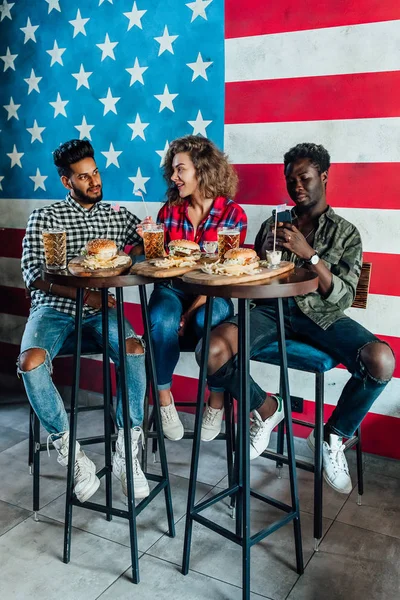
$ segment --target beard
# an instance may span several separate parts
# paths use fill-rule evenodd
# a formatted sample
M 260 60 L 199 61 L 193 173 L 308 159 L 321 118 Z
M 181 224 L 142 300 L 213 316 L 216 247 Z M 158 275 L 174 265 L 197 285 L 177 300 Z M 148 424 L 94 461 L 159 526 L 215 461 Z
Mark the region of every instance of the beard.
M 84 204 L 89 204 L 91 205 L 96 203 L 102 200 L 103 196 L 102 187 L 100 187 L 100 191 L 98 195 L 96 196 L 92 196 L 87 194 L 78 188 L 74 186 L 72 182 L 71 181 L 71 185 L 76 199 Z

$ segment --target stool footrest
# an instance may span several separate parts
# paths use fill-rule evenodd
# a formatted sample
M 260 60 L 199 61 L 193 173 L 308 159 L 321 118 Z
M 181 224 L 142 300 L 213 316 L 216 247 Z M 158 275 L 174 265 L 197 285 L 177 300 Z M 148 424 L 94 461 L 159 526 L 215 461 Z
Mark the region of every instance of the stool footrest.
M 239 491 L 239 485 L 235 485 L 222 491 L 208 499 L 200 503 L 193 508 L 192 515 L 197 514 L 202 511 L 223 499 Z
M 299 514 L 295 511 L 288 514 L 281 519 L 273 523 L 259 532 L 250 537 L 250 545 L 252 546 L 259 542 L 266 537 L 290 522 L 291 521 L 296 518 L 299 518 Z
M 289 513 L 293 512 L 293 507 L 268 496 L 257 492 L 253 490 L 250 490 L 250 495 L 255 498 L 285 512 Z
M 242 544 L 242 538 L 234 533 L 212 521 L 209 519 L 198 514 L 193 514 L 192 519 L 198 522 L 209 529 L 219 534 L 233 542 L 241 546 Z
M 272 460 L 279 461 L 287 465 L 289 464 L 289 460 L 287 455 L 286 455 L 268 450 L 266 450 L 260 455 L 264 458 L 267 458 Z M 295 464 L 296 462 L 296 467 L 310 472 L 314 472 L 314 464 L 310 462 L 301 460 L 296 458 Z

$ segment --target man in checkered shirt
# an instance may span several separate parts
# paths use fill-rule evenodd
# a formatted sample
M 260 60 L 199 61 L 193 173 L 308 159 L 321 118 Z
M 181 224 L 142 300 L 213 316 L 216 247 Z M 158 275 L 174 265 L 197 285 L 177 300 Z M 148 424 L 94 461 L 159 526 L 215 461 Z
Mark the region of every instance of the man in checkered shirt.
M 30 403 L 58 452 L 58 462 L 65 467 L 68 461 L 69 423 L 63 402 L 52 380 L 52 360 L 58 354 L 71 352 L 73 345 L 76 289 L 49 283 L 41 279 L 41 267 L 44 261 L 42 230 L 61 226 L 67 232 L 67 261 L 80 254 L 88 240 L 107 237 L 114 240 L 120 251 L 127 245 L 133 245 L 131 254 L 143 254 L 142 240 L 136 230 L 140 220 L 124 208 L 115 213 L 109 204 L 102 203 L 102 181 L 94 159 L 94 150 L 88 140 L 72 140 L 61 145 L 53 154 L 54 162 L 64 186 L 68 191 L 65 200 L 33 211 L 29 219 L 23 243 L 22 268 L 24 281 L 31 294 L 31 310 L 21 343 L 21 353 L 18 360 L 18 372 L 22 377 Z M 142 435 L 143 407 L 146 383 L 144 346 L 130 325 L 126 320 L 127 379 L 129 395 L 135 497 L 144 499 L 149 493 L 149 487 L 138 460 L 138 442 Z M 83 351 L 102 351 L 101 292 L 94 290 L 86 291 L 83 312 Z M 74 482 L 76 496 L 83 503 L 96 492 L 100 484 L 94 463 L 88 458 L 77 443 Z M 116 413 L 118 436 L 113 463 L 113 472 L 121 480 L 123 491 L 127 495 L 122 412 L 120 389 L 118 389 Z M 117 320 L 114 297 L 108 295 L 110 355 L 118 371 L 119 365 Z

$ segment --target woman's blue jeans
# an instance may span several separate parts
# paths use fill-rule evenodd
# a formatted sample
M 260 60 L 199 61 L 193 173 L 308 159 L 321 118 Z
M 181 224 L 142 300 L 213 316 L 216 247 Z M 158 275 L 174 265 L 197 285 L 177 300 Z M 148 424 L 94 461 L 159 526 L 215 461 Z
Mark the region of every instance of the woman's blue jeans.
M 18 373 L 22 377 L 28 398 L 41 423 L 49 433 L 59 433 L 69 430 L 69 422 L 62 398 L 52 380 L 52 361 L 57 354 L 73 352 L 73 341 L 75 326 L 75 317 L 49 307 L 41 307 L 30 314 L 21 343 L 21 354 L 27 350 L 36 348 L 43 349 L 46 355 L 44 363 L 29 371 L 22 371 L 18 361 Z M 142 425 L 144 399 L 146 387 L 145 354 L 127 354 L 127 379 L 130 413 L 131 427 Z M 102 316 L 100 312 L 83 318 L 82 335 L 83 352 L 101 352 L 103 340 L 102 333 Z M 117 314 L 115 309 L 109 309 L 109 341 L 110 357 L 113 361 L 118 373 L 119 365 Z M 118 428 L 123 428 L 121 394 L 118 386 L 116 416 Z M 125 329 L 126 339 L 137 337 L 129 322 L 125 320 Z
M 161 283 L 156 285 L 149 301 L 149 314 L 151 326 L 151 333 L 155 357 L 158 389 L 163 390 L 170 389 L 172 385 L 172 376 L 179 359 L 181 349 L 195 350 L 196 345 L 203 335 L 205 312 L 205 304 L 197 309 L 187 327 L 184 336 L 180 337 L 178 333 L 181 316 L 187 310 L 196 297 L 185 294 L 168 284 Z M 212 322 L 211 326 L 215 327 L 228 318 L 232 317 L 234 312 L 232 301 L 221 298 L 215 298 L 213 303 Z M 213 387 L 213 391 L 223 391 L 223 388 Z

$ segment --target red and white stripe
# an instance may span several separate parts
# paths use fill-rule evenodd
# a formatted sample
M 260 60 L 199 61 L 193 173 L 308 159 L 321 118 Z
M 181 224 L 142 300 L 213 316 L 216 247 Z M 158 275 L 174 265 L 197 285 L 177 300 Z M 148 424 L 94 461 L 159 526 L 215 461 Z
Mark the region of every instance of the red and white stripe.
M 249 219 L 247 243 L 252 243 L 261 222 L 270 216 L 272 206 L 286 201 L 282 162 L 284 152 L 296 143 L 310 141 L 325 144 L 332 157 L 327 199 L 336 211 L 358 227 L 363 238 L 364 259 L 373 263 L 368 310 L 349 309 L 349 314 L 392 346 L 400 358 L 400 295 L 399 258 L 400 204 L 399 199 L 400 175 L 400 4 L 394 0 L 347 0 L 314 3 L 312 11 L 305 9 L 305 3 L 291 0 L 275 3 L 258 0 L 225 0 L 226 30 L 225 59 L 226 64 L 225 149 L 236 166 L 240 177 L 240 190 L 237 200 L 244 205 Z M 34 208 L 45 205 L 50 201 L 3 199 L 0 203 L 0 223 L 8 225 L 0 233 L 0 369 L 13 369 L 28 308 L 20 272 L 21 243 L 27 219 Z M 371 410 L 364 423 L 365 450 L 400 458 L 400 450 L 397 441 L 400 431 L 400 368 L 398 364 L 393 379 Z M 195 399 L 197 367 L 191 354 L 183 354 L 176 370 L 174 393 L 177 399 Z M 327 374 L 325 387 L 326 415 L 330 414 L 348 377 L 347 371 L 340 367 Z M 311 376 L 292 372 L 291 393 L 305 398 L 306 416 L 313 411 L 313 381 Z M 98 360 L 90 360 L 91 368 L 83 369 L 81 386 L 94 391 L 101 391 L 101 367 Z M 258 381 L 272 392 L 277 388 L 277 368 L 254 363 L 252 370 Z M 127 317 L 142 331 L 137 290 L 128 287 L 125 291 Z M 122 202 L 130 211 L 144 217 L 142 202 Z M 68 373 L 62 369 L 58 373 L 59 382 L 69 383 Z M 150 205 L 155 216 L 160 205 Z

